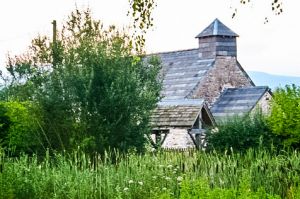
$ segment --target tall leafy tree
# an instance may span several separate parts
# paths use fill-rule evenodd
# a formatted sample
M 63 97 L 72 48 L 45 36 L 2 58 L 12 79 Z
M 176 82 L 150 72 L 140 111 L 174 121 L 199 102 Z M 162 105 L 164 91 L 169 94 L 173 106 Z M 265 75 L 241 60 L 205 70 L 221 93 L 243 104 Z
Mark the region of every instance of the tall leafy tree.
M 149 131 L 149 115 L 159 99 L 159 94 L 161 85 L 157 78 L 160 70 L 160 63 L 156 58 L 144 59 L 133 54 L 135 41 L 128 35 L 117 30 L 114 26 L 104 29 L 102 24 L 92 18 L 90 10 L 83 11 L 75 10 L 63 26 L 62 30 L 58 35 L 56 41 L 52 42 L 48 37 L 40 36 L 33 40 L 30 50 L 26 55 L 13 58 L 10 58 L 8 68 L 12 78 L 11 82 L 2 95 L 7 99 L 32 100 L 40 107 L 40 113 L 43 119 L 41 125 L 45 134 L 44 143 L 47 147 L 59 150 L 67 150 L 79 146 L 87 150 L 97 151 L 101 152 L 108 148 L 116 148 L 125 151 L 131 148 L 142 150 L 145 142 L 145 136 Z

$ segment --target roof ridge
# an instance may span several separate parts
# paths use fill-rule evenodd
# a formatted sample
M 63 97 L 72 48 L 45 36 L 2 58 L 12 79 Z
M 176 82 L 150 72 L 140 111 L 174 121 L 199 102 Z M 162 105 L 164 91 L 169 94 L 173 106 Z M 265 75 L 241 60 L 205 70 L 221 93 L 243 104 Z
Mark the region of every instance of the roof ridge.
M 202 106 L 205 101 L 203 98 L 191 99 L 182 98 L 180 99 L 162 99 L 162 100 L 158 102 L 158 106 Z
M 266 89 L 270 87 L 267 86 L 244 86 L 246 87 L 241 87 L 227 88 L 228 89 L 245 89 L 258 88 L 265 88 Z
M 169 51 L 159 52 L 146 54 L 146 56 L 152 55 L 163 54 L 173 53 L 177 52 L 181 52 L 190 51 L 197 50 L 200 48 L 193 48 L 189 49 L 177 50 Z

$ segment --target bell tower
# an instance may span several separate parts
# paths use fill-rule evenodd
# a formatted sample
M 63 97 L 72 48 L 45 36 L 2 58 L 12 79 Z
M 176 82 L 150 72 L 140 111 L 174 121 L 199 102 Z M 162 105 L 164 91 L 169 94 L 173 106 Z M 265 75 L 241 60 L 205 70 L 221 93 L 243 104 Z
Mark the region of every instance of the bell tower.
M 237 55 L 237 51 L 236 38 L 239 36 L 217 19 L 215 19 L 211 24 L 195 37 L 198 39 L 199 45 L 199 57 L 203 59 L 212 59 L 217 57 L 218 56 L 225 56 L 236 57 Z

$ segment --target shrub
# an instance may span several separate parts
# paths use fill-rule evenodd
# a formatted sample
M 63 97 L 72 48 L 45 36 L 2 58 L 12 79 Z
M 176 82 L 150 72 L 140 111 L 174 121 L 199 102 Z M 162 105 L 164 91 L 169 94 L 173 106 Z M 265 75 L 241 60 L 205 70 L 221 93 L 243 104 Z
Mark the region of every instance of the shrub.
M 6 141 L 9 129 L 9 127 L 11 123 L 10 119 L 7 114 L 7 109 L 3 103 L 1 103 L 0 106 L 0 146 L 6 145 Z
M 284 140 L 284 145 L 289 146 L 293 146 L 300 147 L 300 87 L 296 87 L 295 85 L 290 86 L 288 85 L 284 88 L 278 88 L 274 93 L 272 104 L 272 109 L 270 117 L 269 116 L 268 121 L 273 132 L 279 136 L 282 136 Z
M 0 102 L 0 118 L 1 126 L 0 131 L 1 129 L 0 136 L 0 145 L 7 149 L 11 152 L 15 152 L 16 154 L 20 152 L 27 152 L 31 153 L 36 151 L 39 146 L 39 141 L 40 137 L 38 131 L 39 133 L 37 122 L 37 117 L 34 116 L 33 111 L 33 105 L 29 102 L 24 102 L 11 101 L 7 102 Z
M 232 147 L 236 151 L 244 151 L 250 148 L 256 148 L 260 146 L 271 147 L 273 142 L 277 143 L 277 137 L 273 134 L 268 126 L 266 118 L 260 113 L 258 112 L 253 115 L 247 115 L 243 117 L 234 117 L 230 118 L 219 125 L 217 130 L 212 130 L 208 131 L 206 138 L 207 144 L 207 149 L 210 150 L 224 151 Z

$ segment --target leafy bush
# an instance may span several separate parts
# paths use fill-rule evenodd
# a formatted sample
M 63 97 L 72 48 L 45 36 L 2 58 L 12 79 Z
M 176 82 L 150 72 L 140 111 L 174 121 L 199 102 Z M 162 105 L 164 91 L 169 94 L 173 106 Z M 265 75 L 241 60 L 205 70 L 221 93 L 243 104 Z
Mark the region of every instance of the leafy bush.
M 9 129 L 11 122 L 9 116 L 7 114 L 7 109 L 4 104 L 5 103 L 0 103 L 0 147 L 4 145 L 5 146 L 7 146 L 7 138 Z
M 291 146 L 300 147 L 300 88 L 294 85 L 290 86 L 288 85 L 284 88 L 278 88 L 274 93 L 272 104 L 272 109 L 270 117 L 269 116 L 268 121 L 273 132 L 278 135 L 283 137 L 285 146 Z
M 243 117 L 235 117 L 229 118 L 225 121 L 220 124 L 217 129 L 213 129 L 209 131 L 206 136 L 207 148 L 209 150 L 215 150 L 223 152 L 231 148 L 232 147 L 234 151 L 244 151 L 250 148 L 257 148 L 261 146 L 269 148 L 273 143 L 277 145 L 278 139 L 271 131 L 269 127 L 266 118 L 260 113 L 258 112 L 252 115 L 247 115 Z
M 15 154 L 22 152 L 27 152 L 31 153 L 36 152 L 40 146 L 40 137 L 39 133 L 38 120 L 37 122 L 38 117 L 34 115 L 34 111 L 33 104 L 29 102 L 24 102 L 10 101 L 8 102 L 0 102 L 0 106 L 1 116 L 0 114 L 1 123 L 0 142 L 1 146 L 7 149 L 11 152 L 15 152 Z

